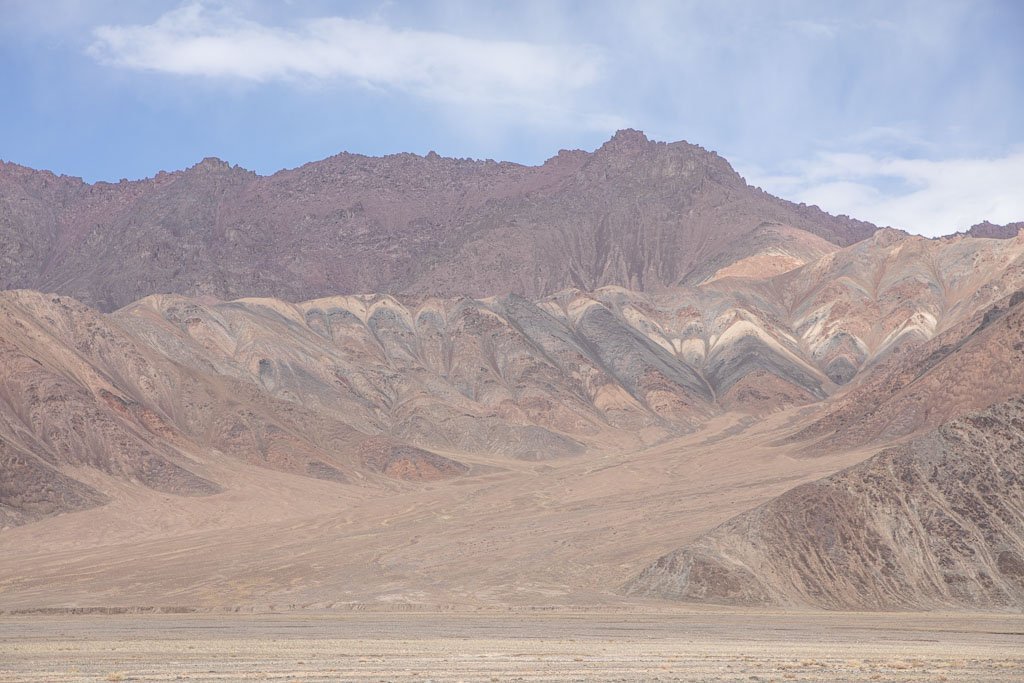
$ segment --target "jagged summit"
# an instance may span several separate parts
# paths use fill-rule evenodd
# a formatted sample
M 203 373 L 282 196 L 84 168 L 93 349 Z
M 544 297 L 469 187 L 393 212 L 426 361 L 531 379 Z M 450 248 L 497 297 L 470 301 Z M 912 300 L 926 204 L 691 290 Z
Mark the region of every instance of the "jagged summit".
M 204 157 L 200 162 L 190 167 L 190 170 L 210 170 L 214 171 L 227 170 L 231 169 L 232 165 L 225 161 L 215 156 Z
M 652 144 L 652 143 L 643 132 L 632 128 L 617 130 L 611 138 L 599 148 L 603 151 L 619 151 L 642 148 Z
M 967 235 L 974 237 L 1004 239 L 1010 239 L 1018 236 L 1024 228 L 1024 221 L 1008 223 L 1003 225 L 995 224 L 987 220 L 974 225 L 966 231 Z

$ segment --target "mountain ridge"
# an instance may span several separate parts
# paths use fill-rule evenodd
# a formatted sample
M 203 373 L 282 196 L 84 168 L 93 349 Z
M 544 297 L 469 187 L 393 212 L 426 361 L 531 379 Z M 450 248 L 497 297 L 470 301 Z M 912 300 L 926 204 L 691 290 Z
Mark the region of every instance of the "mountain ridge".
M 932 240 L 786 202 L 751 186 L 721 156 L 692 144 L 652 142 L 640 131 L 623 130 L 593 152 L 563 150 L 540 166 L 406 154 L 372 157 L 344 153 L 264 177 L 210 156 L 187 169 L 140 181 L 91 184 L 10 164 L 0 165 L 0 311 L 0 543 L 12 558 L 0 562 L 0 603 L 33 607 L 93 598 L 96 590 L 162 596 L 145 588 L 152 577 L 203 605 L 224 590 L 235 606 L 286 594 L 333 605 L 337 594 L 413 602 L 457 592 L 471 603 L 570 594 L 607 605 L 616 587 L 666 549 L 682 549 L 649 572 L 643 594 L 672 599 L 689 547 L 703 548 L 699 594 L 743 602 L 865 608 L 1008 605 L 1016 594 L 989 590 L 984 576 L 1019 563 L 1020 553 L 961 562 L 953 580 L 971 588 L 956 596 L 935 582 L 899 597 L 912 580 L 886 584 L 859 603 L 838 577 L 828 600 L 820 585 L 838 569 L 786 574 L 808 580 L 804 590 L 773 586 L 771 575 L 749 580 L 714 551 L 718 524 L 743 524 L 757 504 L 807 517 L 838 498 L 786 489 L 861 462 L 882 495 L 926 497 L 926 486 L 877 473 L 877 451 L 965 453 L 983 474 L 981 451 L 934 436 L 951 425 L 978 443 L 1006 444 L 1020 412 L 1011 405 L 1006 420 L 963 416 L 1016 395 L 1024 365 L 1024 233 L 982 223 L 965 233 Z M 108 541 L 141 539 L 187 563 L 195 529 L 208 533 L 210 581 L 191 587 L 152 563 L 147 553 Z M 83 574 L 69 584 L 46 553 L 81 549 Z M 263 574 L 263 551 L 290 567 L 295 553 L 316 559 L 316 570 Z M 37 537 L 47 541 L 26 577 L 16 555 Z M 844 533 L 865 527 L 837 506 L 827 523 Z M 861 570 L 870 566 L 878 538 L 850 546 Z M 120 562 L 119 548 L 133 569 L 107 580 L 92 569 Z M 762 538 L 781 538 L 794 529 L 772 523 Z M 850 495 L 845 506 L 870 516 L 862 496 Z M 480 558 L 474 569 L 450 564 L 465 553 Z M 817 527 L 801 543 L 832 538 Z M 299 547 L 293 528 L 318 541 Z M 936 544 L 957 540 L 939 525 Z M 947 484 L 964 474 L 950 465 Z
M 401 294 L 337 295 L 298 302 L 252 296 L 234 300 L 156 293 L 106 315 L 65 296 L 16 289 L 0 295 L 5 365 L 0 386 L 0 438 L 18 454 L 59 479 L 61 467 L 87 466 L 175 491 L 210 494 L 220 486 L 191 467 L 214 451 L 271 469 L 343 482 L 376 481 L 373 477 L 425 480 L 472 475 L 460 458 L 481 453 L 528 462 L 599 453 L 608 448 L 642 448 L 693 432 L 728 413 L 754 419 L 804 405 L 816 415 L 791 433 L 792 452 L 859 449 L 878 432 L 899 439 L 933 425 L 949 406 L 932 406 L 939 390 L 970 392 L 974 408 L 1006 398 L 1006 387 L 957 371 L 957 358 L 1015 358 L 1022 302 L 1002 292 L 1024 290 L 1024 241 L 962 237 L 937 241 L 881 230 L 870 239 L 839 250 L 798 239 L 792 254 L 815 261 L 761 278 L 730 274 L 693 286 L 646 293 L 609 285 L 591 292 L 573 288 L 533 300 L 515 294 L 481 298 Z M 912 397 L 887 402 L 894 375 L 934 355 L 934 348 L 952 349 Z M 67 480 L 50 511 L 71 510 L 92 500 Z M 0 496 L 11 521 L 30 520 L 14 489 Z M 773 249 L 794 229 L 763 225 Z M 913 408 L 922 419 L 898 418 L 903 430 L 895 432 L 886 416 Z M 45 491 L 23 462 L 18 470 L 27 490 Z M 72 414 L 87 415 L 93 427 L 68 421 Z M 877 416 L 857 417 L 864 406 L 873 406 Z
M 151 293 L 211 294 L 223 299 L 259 295 L 299 301 L 339 293 L 377 292 L 485 296 L 515 292 L 533 299 L 572 286 L 588 290 L 611 284 L 642 291 L 699 281 L 749 255 L 744 238 L 764 222 L 777 222 L 845 246 L 872 233 L 876 226 L 781 200 L 747 184 L 722 157 L 694 144 L 651 142 L 640 131 L 623 130 L 593 152 L 563 151 L 537 166 L 406 154 L 372 157 L 343 153 L 264 177 L 210 157 L 185 170 L 159 174 L 146 180 L 93 184 L 12 164 L 0 165 L 0 263 L 5 265 L 0 287 L 61 292 L 108 312 Z

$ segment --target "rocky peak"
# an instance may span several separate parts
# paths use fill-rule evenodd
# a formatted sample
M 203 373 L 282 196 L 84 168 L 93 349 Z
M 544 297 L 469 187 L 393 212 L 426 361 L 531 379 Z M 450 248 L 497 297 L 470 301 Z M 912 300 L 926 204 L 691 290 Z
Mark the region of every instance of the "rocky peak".
M 491 295 L 509 291 L 538 297 L 568 286 L 595 287 L 614 284 L 644 290 L 709 276 L 727 262 L 750 255 L 739 239 L 764 220 L 775 220 L 845 246 L 868 235 L 874 227 L 802 208 L 749 189 L 724 158 L 695 144 L 655 142 L 638 130 L 620 130 L 596 152 L 566 150 L 540 167 L 407 153 L 378 157 L 343 154 L 264 177 L 210 156 L 186 171 L 160 175 L 150 181 L 106 187 L 113 200 L 93 206 L 72 196 L 43 172 L 31 172 L 33 199 L 11 225 L 0 221 L 0 237 L 36 245 L 14 265 L 4 265 L 2 283 L 9 288 L 68 283 L 62 292 L 114 309 L 155 291 L 222 296 L 269 295 L 292 299 L 371 290 Z M 214 226 L 230 226 L 247 240 L 247 249 L 225 249 Z M 166 233 L 179 234 L 187 227 L 208 242 L 165 243 Z M 28 181 L 17 181 L 0 198 L 22 196 Z M 107 275 L 113 267 L 125 276 L 111 284 Z M 138 259 L 136 254 L 159 254 L 159 263 Z M 435 245 L 438 249 L 423 259 L 423 245 Z
M 883 247 L 888 247 L 911 237 L 911 235 L 905 231 L 899 229 L 888 227 L 884 227 L 876 230 L 870 239 L 872 244 Z
M 194 178 L 199 182 L 205 182 L 216 179 L 232 181 L 237 180 L 255 178 L 259 175 L 238 165 L 233 165 L 217 157 L 207 157 L 198 163 L 187 169 L 184 173 Z
M 632 151 L 642 149 L 651 144 L 651 142 L 642 131 L 631 129 L 623 129 L 617 131 L 608 142 L 604 143 L 599 151 L 610 152 Z
M 202 160 L 189 169 L 202 172 L 224 172 L 229 171 L 233 168 L 229 163 L 216 157 L 206 157 Z
M 971 227 L 966 233 L 968 236 L 980 238 L 1011 239 L 1018 236 L 1022 229 L 1024 229 L 1024 221 L 1020 222 L 1008 223 L 1004 225 L 995 224 L 986 220 Z

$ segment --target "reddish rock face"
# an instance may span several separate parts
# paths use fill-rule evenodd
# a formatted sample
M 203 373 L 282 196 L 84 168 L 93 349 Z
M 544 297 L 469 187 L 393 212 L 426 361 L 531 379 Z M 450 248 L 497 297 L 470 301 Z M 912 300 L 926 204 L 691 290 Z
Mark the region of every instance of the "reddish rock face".
M 873 233 L 874 226 L 775 198 L 749 186 L 720 156 L 685 142 L 653 143 L 638 131 L 621 131 L 595 152 L 564 151 L 540 166 L 401 154 L 376 159 L 346 153 L 264 178 L 212 158 L 188 169 L 137 182 L 85 184 L 79 180 L 3 163 L 0 170 L 0 289 L 25 288 L 64 293 L 103 310 L 112 310 L 155 292 L 224 297 L 269 296 L 297 301 L 326 295 L 373 292 L 484 296 L 515 293 L 534 299 L 573 286 L 587 291 L 610 284 L 642 291 L 701 281 L 756 249 L 754 232 L 763 222 L 784 224 L 835 245 L 848 245 Z

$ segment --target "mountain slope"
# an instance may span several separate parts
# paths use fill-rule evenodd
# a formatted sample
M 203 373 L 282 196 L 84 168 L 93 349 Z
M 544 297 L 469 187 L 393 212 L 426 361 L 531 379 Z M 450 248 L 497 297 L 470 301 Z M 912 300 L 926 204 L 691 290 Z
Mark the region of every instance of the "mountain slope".
M 803 446 L 805 452 L 850 448 L 870 443 L 885 443 L 940 424 L 947 420 L 1010 398 L 1024 388 L 1024 291 L 1018 291 L 958 325 L 922 344 L 909 346 L 890 356 L 847 393 L 832 401 L 826 414 L 795 435 L 795 441 L 813 439 L 813 443 Z
M 247 380 L 211 370 L 209 361 L 188 368 L 160 354 L 116 322 L 70 299 L 21 291 L 0 294 L 0 457 L 0 527 L 103 503 L 106 499 L 82 480 L 81 471 L 94 471 L 177 496 L 208 496 L 224 489 L 205 474 L 207 463 L 229 456 L 254 465 L 342 483 L 364 479 L 369 471 L 394 479 L 432 479 L 464 474 L 467 466 L 384 436 L 361 432 L 328 416 L 269 395 Z
M 654 143 L 636 131 L 621 131 L 595 152 L 563 152 L 537 167 L 404 154 L 380 158 L 343 154 L 264 178 L 212 158 L 189 169 L 135 182 L 85 184 L 79 180 L 7 164 L 0 164 L 0 289 L 23 288 L 59 292 L 109 311 L 153 293 L 209 294 L 225 299 L 255 295 L 301 301 L 325 295 L 369 292 L 485 296 L 514 292 L 533 299 L 570 287 L 591 290 L 610 284 L 643 291 L 702 281 L 736 261 L 773 251 L 757 228 L 767 221 L 836 245 L 848 245 L 873 233 L 874 226 L 775 198 L 749 186 L 720 156 L 688 143 Z M 805 262 L 824 247 L 795 247 L 792 235 L 784 240 L 791 265 Z
M 796 435 L 804 452 L 841 451 L 903 437 L 967 410 L 1005 399 L 1018 385 L 1022 306 L 992 305 L 1004 292 L 1024 288 L 1023 241 L 959 237 L 935 242 L 882 231 L 868 241 L 826 253 L 814 262 L 768 278 L 721 276 L 698 285 L 642 293 L 610 285 L 591 292 L 569 289 L 534 301 L 515 295 L 483 299 L 377 295 L 336 296 L 295 303 L 260 297 L 227 302 L 170 295 L 150 296 L 106 316 L 68 298 L 20 291 L 0 295 L 0 431 L 6 463 L 3 503 L 10 524 L 103 501 L 73 470 L 84 466 L 175 494 L 209 495 L 222 486 L 203 472 L 205 463 L 224 455 L 262 467 L 354 485 L 389 486 L 392 480 L 430 480 L 470 474 L 464 459 L 481 454 L 533 461 L 643 447 L 700 429 L 725 411 L 756 415 L 828 401 L 826 412 Z M 820 244 L 799 238 L 789 253 L 806 255 Z M 794 235 L 795 229 L 761 225 L 757 230 Z
M 836 609 L 1019 608 L 1024 605 L 1024 430 L 1024 399 L 1017 398 L 977 414 L 960 418 L 906 444 L 885 451 L 860 464 L 822 480 L 799 487 L 720 526 L 684 548 L 659 559 L 626 587 L 628 593 L 700 602 L 755 605 L 807 605 Z
M 684 342 L 654 321 L 674 318 L 672 302 L 613 288 L 591 295 L 571 291 L 534 303 L 516 296 L 480 300 L 371 296 L 332 297 L 293 304 L 274 299 L 198 300 L 171 295 L 149 297 L 107 316 L 64 297 L 21 291 L 0 294 L 3 351 L 0 380 L 0 438 L 17 449 L 4 455 L 33 455 L 32 465 L 4 468 L 10 480 L 0 501 L 11 511 L 4 523 L 29 522 L 27 502 L 14 492 L 40 489 L 41 466 L 65 487 L 43 497 L 52 508 L 37 505 L 40 516 L 101 502 L 74 487 L 75 468 L 85 467 L 171 493 L 208 496 L 221 486 L 204 473 L 207 464 L 227 456 L 253 465 L 355 485 L 387 486 L 373 475 L 422 481 L 467 474 L 458 454 L 540 460 L 639 447 L 691 432 L 725 409 L 770 411 L 823 398 L 827 380 L 792 347 L 778 342 L 752 319 L 739 322 L 726 311 L 714 345 L 708 346 L 703 328 L 691 331 L 702 339 Z M 686 306 L 689 289 L 674 306 Z

